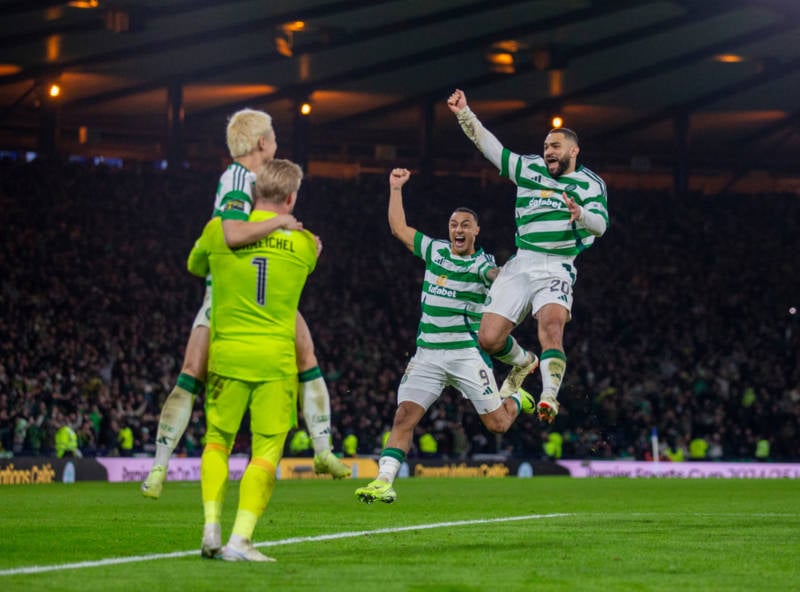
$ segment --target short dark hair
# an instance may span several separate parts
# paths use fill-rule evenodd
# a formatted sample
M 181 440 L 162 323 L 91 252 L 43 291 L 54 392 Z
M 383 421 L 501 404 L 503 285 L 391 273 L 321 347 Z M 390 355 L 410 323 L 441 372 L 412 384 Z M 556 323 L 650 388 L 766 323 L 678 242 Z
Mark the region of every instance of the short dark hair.
M 470 214 L 474 218 L 476 225 L 479 225 L 479 219 L 478 215 L 475 211 L 467 207 L 461 206 L 454 209 L 453 213 L 460 212 L 466 213 Z
M 567 138 L 574 142 L 575 144 L 579 146 L 579 139 L 577 134 L 574 130 L 567 128 L 562 127 L 560 128 L 552 128 L 548 134 L 559 133 L 563 134 Z

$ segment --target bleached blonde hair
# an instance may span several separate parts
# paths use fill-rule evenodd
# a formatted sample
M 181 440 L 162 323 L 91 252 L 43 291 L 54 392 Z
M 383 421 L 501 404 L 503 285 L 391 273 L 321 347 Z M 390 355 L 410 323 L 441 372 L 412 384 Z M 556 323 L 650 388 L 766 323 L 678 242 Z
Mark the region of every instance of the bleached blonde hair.
M 247 155 L 257 147 L 258 141 L 262 136 L 269 140 L 274 139 L 274 132 L 271 116 L 265 112 L 249 109 L 244 109 L 235 113 L 230 117 L 226 132 L 227 144 L 231 158 L 237 158 Z
M 278 203 L 282 202 L 285 197 L 292 193 L 296 193 L 299 189 L 303 178 L 303 171 L 297 164 L 285 159 L 273 159 L 265 164 L 257 176 L 255 187 L 255 197 L 268 201 Z

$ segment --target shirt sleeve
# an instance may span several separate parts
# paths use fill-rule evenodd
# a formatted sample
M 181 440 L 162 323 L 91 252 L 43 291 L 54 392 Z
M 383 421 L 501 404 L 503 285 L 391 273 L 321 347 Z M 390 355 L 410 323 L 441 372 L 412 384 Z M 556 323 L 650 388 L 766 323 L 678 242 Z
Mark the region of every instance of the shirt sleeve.
M 480 264 L 478 272 L 485 286 L 490 286 L 493 281 L 488 278 L 487 273 L 492 269 L 497 268 L 497 265 L 493 256 L 487 253 L 484 253 L 483 260 Z
M 209 252 L 208 243 L 212 225 L 212 222 L 208 222 L 202 233 L 195 243 L 189 255 L 187 263 L 187 267 L 190 273 L 197 276 L 204 277 L 210 272 L 209 261 Z
M 315 270 L 318 261 L 317 254 L 317 244 L 316 239 L 313 233 L 305 229 L 300 231 L 306 239 L 308 252 L 307 254 L 308 272 L 309 274 Z
M 237 220 L 247 221 L 252 210 L 252 198 L 246 193 L 242 191 L 231 191 L 224 196 L 220 204 L 220 217 L 224 220 L 232 219 Z
M 596 236 L 602 236 L 605 232 L 607 228 L 607 223 L 605 218 L 600 214 L 592 211 L 584 207 L 582 209 L 582 213 L 578 223 L 592 234 Z
M 607 191 L 605 183 L 595 175 L 587 170 L 587 174 L 596 179 L 597 190 L 581 200 L 582 211 L 579 219 L 577 222 L 579 227 L 583 227 L 592 234 L 596 236 L 603 236 L 609 225 L 609 221 L 607 205 Z
M 429 261 L 431 248 L 433 241 L 431 238 L 419 231 L 416 231 L 414 238 L 414 254 L 424 260 Z
M 486 129 L 474 113 L 467 106 L 457 113 L 457 119 L 462 129 L 467 136 L 477 147 L 486 158 L 495 165 L 498 169 L 502 169 L 502 163 L 501 158 L 503 154 L 503 146 L 497 138 L 490 132 Z

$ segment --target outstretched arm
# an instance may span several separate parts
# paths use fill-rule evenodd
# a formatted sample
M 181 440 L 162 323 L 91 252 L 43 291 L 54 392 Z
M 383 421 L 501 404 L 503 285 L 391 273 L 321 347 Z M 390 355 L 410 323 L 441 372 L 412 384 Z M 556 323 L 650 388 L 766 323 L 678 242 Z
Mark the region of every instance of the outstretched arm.
M 407 225 L 405 213 L 402 199 L 402 187 L 407 182 L 410 177 L 410 171 L 402 168 L 394 168 L 389 176 L 390 196 L 388 210 L 388 219 L 392 234 L 402 242 L 409 250 L 414 251 L 414 237 L 416 233 L 416 229 Z
M 282 214 L 264 221 L 252 222 L 242 220 L 230 219 L 226 219 L 222 221 L 222 228 L 226 243 L 229 248 L 234 248 L 253 243 L 257 241 L 280 228 L 284 228 L 288 230 L 302 230 L 302 223 L 298 221 L 290 214 Z
M 465 93 L 457 88 L 451 95 L 447 102 L 448 108 L 455 114 L 459 124 L 467 137 L 474 143 L 487 159 L 500 169 L 503 146 L 495 136 L 485 128 L 468 106 Z

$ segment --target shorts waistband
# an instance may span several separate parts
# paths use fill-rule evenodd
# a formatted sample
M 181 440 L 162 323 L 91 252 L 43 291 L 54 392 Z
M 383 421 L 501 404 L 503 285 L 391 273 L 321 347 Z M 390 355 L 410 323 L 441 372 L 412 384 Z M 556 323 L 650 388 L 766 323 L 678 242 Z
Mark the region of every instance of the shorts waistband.
M 559 255 L 525 249 L 518 249 L 515 255 L 521 259 L 528 260 L 542 261 L 572 264 L 575 259 L 575 256 L 571 256 Z

